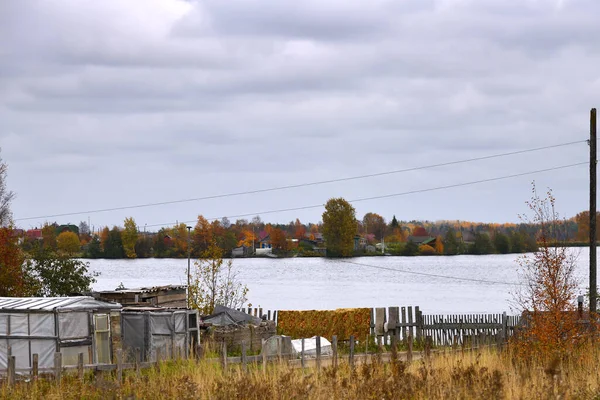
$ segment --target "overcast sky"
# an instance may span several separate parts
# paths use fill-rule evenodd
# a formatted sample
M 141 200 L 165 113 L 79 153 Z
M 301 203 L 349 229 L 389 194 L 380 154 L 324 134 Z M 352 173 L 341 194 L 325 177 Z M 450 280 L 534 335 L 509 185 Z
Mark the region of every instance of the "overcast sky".
M 52 220 L 62 223 L 90 220 L 93 226 L 121 225 L 125 216 L 133 216 L 139 226 L 194 220 L 202 213 L 206 218 L 258 213 L 266 221 L 286 223 L 298 217 L 304 222 L 319 222 L 323 208 L 260 214 L 265 211 L 323 204 L 331 197 L 355 199 L 433 188 L 588 161 L 588 146 L 584 143 L 513 156 L 317 186 L 153 207 L 28 220 L 24 218 L 193 198 L 411 168 L 588 139 L 590 108 L 600 105 L 600 2 L 596 0 L 325 0 L 288 1 L 276 0 L 44 0 L 1 0 L 0 5 L 0 148 L 9 168 L 7 186 L 18 195 L 11 206 L 18 226 L 30 228 Z M 567 218 L 588 207 L 588 167 L 583 165 L 546 173 L 462 187 L 354 203 L 359 217 L 372 210 L 388 219 L 455 219 L 488 222 L 516 222 L 525 209 L 533 178 L 541 190 L 551 186 L 557 198 L 559 212 Z

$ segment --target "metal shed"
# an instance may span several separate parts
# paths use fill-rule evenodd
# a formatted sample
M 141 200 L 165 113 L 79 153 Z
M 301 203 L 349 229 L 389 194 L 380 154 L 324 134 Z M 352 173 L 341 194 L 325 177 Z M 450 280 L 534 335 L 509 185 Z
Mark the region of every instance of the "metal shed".
M 53 367 L 53 356 L 56 351 L 62 353 L 62 365 L 76 365 L 79 353 L 83 353 L 85 364 L 108 364 L 112 363 L 113 336 L 120 341 L 120 304 L 102 302 L 86 296 L 76 297 L 30 298 L 8 298 L 0 297 L 0 370 L 7 368 L 9 355 L 15 356 L 17 369 L 29 369 L 32 365 L 32 354 L 38 354 L 39 369 Z
M 199 319 L 197 310 L 160 308 L 161 307 L 124 307 L 122 313 L 123 349 L 130 360 L 134 357 L 135 349 L 140 348 L 142 361 L 156 361 L 157 348 L 161 350 L 162 357 L 173 358 L 177 356 L 189 356 L 190 348 L 194 348 L 199 342 L 199 336 L 198 325 Z

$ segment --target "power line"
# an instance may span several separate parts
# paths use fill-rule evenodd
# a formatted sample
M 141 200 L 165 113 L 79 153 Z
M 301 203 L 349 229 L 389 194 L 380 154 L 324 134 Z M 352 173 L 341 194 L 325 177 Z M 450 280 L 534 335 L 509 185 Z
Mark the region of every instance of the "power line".
M 260 189 L 239 192 L 235 192 L 187 199 L 150 203 L 92 210 L 28 217 L 15 219 L 15 221 L 21 221 L 52 218 L 85 214 L 91 214 L 132 209 L 143 208 L 166 205 L 230 197 L 262 193 L 312 186 L 376 177 L 446 166 L 497 158 L 568 146 L 587 142 L 587 140 L 574 141 L 546 146 L 516 151 L 460 160 L 409 168 L 369 174 L 326 180 Z
M 348 200 L 348 202 L 353 203 L 372 200 L 394 197 L 398 197 L 406 195 L 428 192 L 484 183 L 524 176 L 545 172 L 553 171 L 583 165 L 587 165 L 587 162 L 571 164 L 566 165 L 526 172 L 498 177 L 491 178 L 455 184 L 415 190 L 405 192 L 368 197 Z M 296 211 L 309 209 L 320 208 L 324 206 L 323 204 L 310 205 L 283 209 L 272 210 L 219 217 L 211 218 L 206 219 L 209 221 L 218 220 L 224 218 L 239 218 L 260 215 L 292 211 Z M 146 225 L 147 227 L 166 226 L 176 224 L 172 222 L 170 223 Z M 180 223 L 193 223 L 197 220 L 191 220 L 189 221 L 180 221 Z
M 349 261 L 340 260 L 337 262 L 343 263 L 366 267 L 397 272 L 422 276 L 463 281 L 491 284 L 498 284 L 514 286 L 516 285 L 520 285 L 520 283 L 514 282 L 510 282 L 489 280 L 472 278 L 464 278 L 452 276 L 420 272 L 406 270 L 386 267 L 378 266 L 367 264 Z

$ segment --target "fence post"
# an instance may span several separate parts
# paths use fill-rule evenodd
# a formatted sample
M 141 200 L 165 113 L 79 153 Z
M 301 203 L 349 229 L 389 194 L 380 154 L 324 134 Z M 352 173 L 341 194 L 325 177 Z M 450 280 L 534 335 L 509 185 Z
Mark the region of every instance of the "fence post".
M 282 361 L 282 338 L 283 337 L 279 336 L 277 338 L 277 359 L 278 363 L 281 363 Z
M 8 369 L 7 374 L 8 384 L 9 386 L 13 386 L 15 385 L 16 377 L 16 357 L 12 355 L 8 357 Z
M 503 344 L 507 342 L 508 338 L 508 326 L 507 321 L 508 323 L 507 313 L 505 312 L 503 312 L 502 317 L 502 342 Z
M 83 381 L 84 375 L 84 361 L 83 363 L 84 357 L 84 355 L 81 351 L 78 355 L 78 366 L 77 364 L 78 370 L 78 376 L 79 380 Z
M 61 377 L 62 373 L 62 354 L 63 353 L 58 352 L 54 353 L 54 370 L 56 382 L 60 384 Z
M 268 310 L 267 313 L 267 320 L 269 320 L 270 322 L 271 318 L 271 310 Z
M 39 372 L 39 357 L 37 353 L 34 353 L 32 356 L 32 371 L 33 379 L 36 380 L 37 380 Z
M 262 364 L 263 372 L 266 372 L 267 366 L 267 355 L 265 345 L 266 341 L 265 339 L 261 339 L 262 347 L 261 353 L 262 355 Z
M 429 334 L 425 339 L 425 347 L 424 345 L 425 352 L 425 356 L 428 361 L 430 358 L 431 352 L 432 338 Z
M 158 372 L 159 370 L 160 372 L 161 363 L 162 359 L 161 348 L 159 347 L 157 348 L 156 349 L 156 355 L 155 366 Z
M 120 386 L 122 382 L 123 372 L 123 350 L 121 349 L 117 349 L 116 351 L 117 371 L 117 381 L 119 386 Z
M 222 344 L 221 359 L 221 363 L 223 371 L 226 371 L 227 369 L 227 344 L 224 340 Z
M 413 354 L 413 341 L 412 334 L 409 334 L 407 338 L 407 361 L 408 363 L 412 362 Z
M 317 370 L 320 371 L 321 367 L 321 338 L 320 336 L 316 336 L 316 358 Z
M 141 375 L 140 362 L 141 364 L 141 349 L 138 347 L 136 347 L 135 350 L 135 366 L 136 376 L 139 378 Z
M 301 340 L 301 366 L 304 371 L 305 368 L 305 340 L 303 337 Z
M 355 343 L 355 339 L 353 335 L 351 335 L 350 338 L 349 360 L 349 364 L 352 369 L 354 366 L 354 359 Z
M 337 335 L 333 335 L 332 340 L 332 356 L 333 368 L 336 369 L 337 369 L 338 365 L 338 346 Z
M 393 363 L 397 362 L 398 355 L 397 352 L 397 339 L 395 335 L 392 335 L 391 338 L 391 359 Z
M 241 357 L 242 369 L 245 371 L 247 371 L 247 350 L 246 341 L 242 341 L 241 346 Z
M 420 310 L 419 306 L 415 306 L 415 313 L 416 333 L 416 338 L 418 342 L 422 339 L 423 329 L 423 322 L 422 313 Z

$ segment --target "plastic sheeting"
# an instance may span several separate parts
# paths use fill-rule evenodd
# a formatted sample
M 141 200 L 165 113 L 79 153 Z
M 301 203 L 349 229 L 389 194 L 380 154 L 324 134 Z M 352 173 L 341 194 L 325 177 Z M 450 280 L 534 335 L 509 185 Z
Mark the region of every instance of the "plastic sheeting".
M 62 354 L 62 365 L 64 366 L 73 365 L 77 365 L 79 353 L 83 353 L 83 360 L 84 364 L 90 364 L 89 355 L 90 346 L 74 346 L 72 347 L 64 347 L 59 350 Z
M 0 369 L 6 369 L 8 365 L 8 341 L 5 339 L 0 339 Z
M 48 337 L 53 337 L 55 334 L 55 324 L 54 315 L 49 313 L 33 313 L 29 315 L 30 333 L 31 336 Z
M 133 359 L 135 348 L 145 349 L 145 315 L 141 313 L 123 313 L 122 318 L 123 348 L 127 353 L 128 359 Z
M 31 340 L 31 355 L 38 354 L 38 362 L 39 368 L 49 368 L 53 367 L 54 359 L 53 359 L 56 348 L 56 342 L 53 340 Z
M 10 346 L 12 355 L 15 356 L 16 364 L 16 369 L 28 368 L 30 367 L 29 352 L 29 340 L 19 339 L 12 340 L 8 339 L 8 345 Z
M 263 321 L 259 318 L 255 317 L 240 311 L 220 305 L 216 305 L 213 314 L 202 319 L 205 322 L 209 322 L 216 326 L 222 326 L 231 325 L 231 320 L 235 324 L 245 324 L 249 323 L 255 325 L 259 325 Z
M 89 329 L 89 321 L 87 312 L 70 312 L 66 313 L 60 313 L 58 318 L 59 322 L 59 335 L 61 339 L 84 338 L 89 337 L 90 334 Z
M 9 331 L 10 329 L 9 335 L 15 335 L 13 336 L 19 335 L 28 336 L 28 318 L 27 314 L 10 314 L 9 319 L 10 317 L 10 324 Z
M 174 315 L 175 327 L 175 332 L 180 333 L 185 333 L 186 331 L 186 321 L 187 313 L 175 313 Z
M 150 330 L 152 334 L 165 335 L 171 335 L 174 329 L 173 323 L 171 318 L 173 314 L 169 313 L 168 314 L 162 313 L 150 313 Z
M 310 356 L 316 356 L 316 350 L 317 346 L 316 343 L 316 336 L 314 337 L 304 339 L 305 343 L 305 355 Z M 331 343 L 325 338 L 321 336 L 321 355 L 330 355 L 333 353 L 332 350 Z M 301 353 L 302 345 L 302 339 L 291 340 L 294 349 L 296 353 Z
M 0 314 L 0 335 L 7 335 L 8 333 L 8 315 L 4 314 Z

